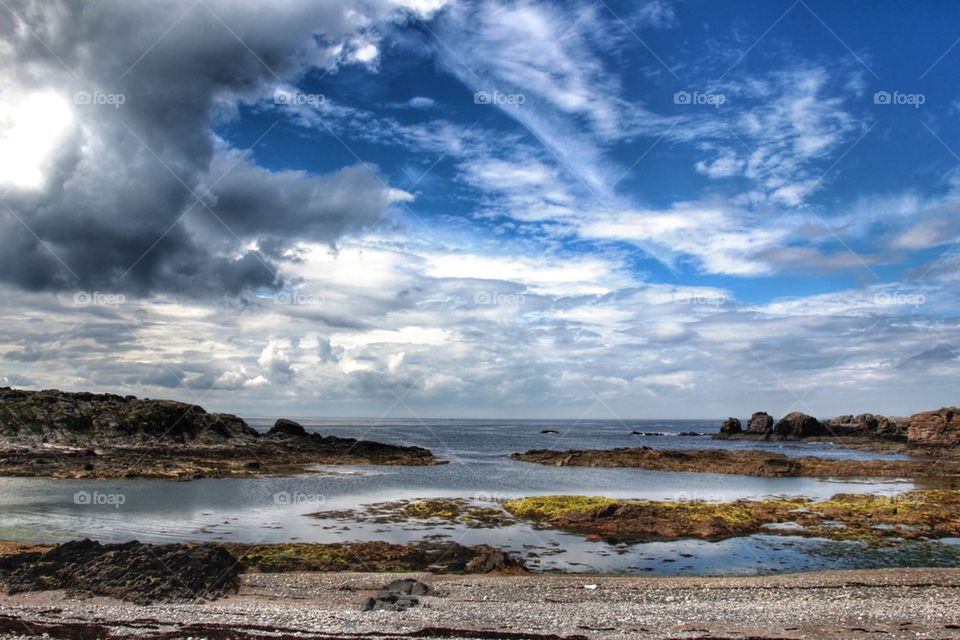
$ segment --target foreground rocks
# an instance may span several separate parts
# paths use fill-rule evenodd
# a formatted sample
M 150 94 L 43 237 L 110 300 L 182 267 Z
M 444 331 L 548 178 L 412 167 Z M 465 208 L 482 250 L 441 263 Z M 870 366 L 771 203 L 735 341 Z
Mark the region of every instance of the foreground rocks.
M 64 543 L 45 552 L 28 552 L 0 558 L 0 578 L 5 583 L 8 593 L 65 589 L 69 591 L 113 597 L 141 604 L 215 598 L 237 591 L 239 585 L 237 560 L 226 550 L 214 545 L 197 545 L 173 544 L 152 546 L 135 542 L 105 545 L 89 540 Z
M 743 450 L 658 450 L 645 447 L 605 450 L 574 450 L 562 451 L 539 449 L 510 455 L 515 460 L 554 466 L 576 466 L 606 468 L 626 467 L 657 471 L 713 473 L 743 475 L 762 477 L 815 477 L 932 478 L 960 481 L 960 460 L 934 457 L 927 459 L 896 460 L 886 459 L 854 460 L 822 458 L 810 456 L 792 457 L 757 449 Z
M 376 595 L 367 599 L 361 607 L 361 611 L 403 611 L 419 605 L 418 596 L 429 595 L 432 591 L 429 585 L 414 579 L 407 578 L 392 581 L 379 590 Z
M 216 599 L 237 591 L 240 573 L 331 572 L 355 571 L 456 573 L 461 574 L 525 574 L 526 570 L 521 560 L 486 545 L 466 546 L 451 542 L 438 543 L 424 542 L 401 544 L 370 542 L 331 544 L 178 544 L 148 545 L 136 541 L 120 544 L 102 544 L 88 539 L 55 546 L 32 546 L 9 544 L 0 549 L 0 582 L 9 594 L 38 591 L 65 590 L 71 593 L 106 596 L 141 604 Z M 419 588 L 402 593 L 400 581 L 396 581 L 390 593 L 405 595 L 419 595 Z
M 291 473 L 306 464 L 347 464 L 428 465 L 441 463 L 426 449 L 308 433 L 300 424 L 283 418 L 264 436 L 237 417 L 229 414 L 209 413 L 199 406 L 165 400 L 138 399 L 132 396 L 51 391 L 26 391 L 0 387 L 0 475 L 43 476 L 62 478 L 104 478 L 149 477 L 186 479 L 204 477 L 249 476 Z
M 614 541 L 656 541 L 689 538 L 716 540 L 757 534 L 801 536 L 880 543 L 905 539 L 932 539 L 957 536 L 960 532 L 960 491 L 912 491 L 895 497 L 864 494 L 839 494 L 824 502 L 800 498 L 759 500 L 743 500 L 726 503 L 695 501 L 674 502 L 629 500 L 582 496 L 542 496 L 506 501 L 503 507 L 515 516 L 531 520 L 543 526 Z

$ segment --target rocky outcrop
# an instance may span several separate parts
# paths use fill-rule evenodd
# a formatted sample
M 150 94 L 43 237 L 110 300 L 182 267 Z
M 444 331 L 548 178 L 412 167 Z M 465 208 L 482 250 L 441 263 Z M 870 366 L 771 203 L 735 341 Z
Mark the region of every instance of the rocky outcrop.
M 942 447 L 951 448 L 960 445 L 960 409 L 953 407 L 945 407 L 938 410 L 918 413 L 911 416 L 909 420 L 908 437 L 908 442 L 913 445 L 925 447 Z
M 945 460 L 916 458 L 908 460 L 881 459 L 863 460 L 850 460 L 809 456 L 793 457 L 758 449 L 738 450 L 655 450 L 648 447 L 602 450 L 572 450 L 564 451 L 537 449 L 510 455 L 515 460 L 554 466 L 577 466 L 603 468 L 635 468 L 653 471 L 732 474 L 760 477 L 867 477 L 936 478 L 940 480 L 960 476 L 960 460 Z
M 282 418 L 277 420 L 272 428 L 265 434 L 269 437 L 279 436 L 306 437 L 308 434 L 302 425 L 292 420 Z
M 200 406 L 168 400 L 154 400 L 110 394 L 71 393 L 54 390 L 31 391 L 0 388 L 0 435 L 14 436 L 23 441 L 63 444 L 129 445 L 150 443 L 160 441 L 199 444 L 219 444 L 236 439 L 254 439 L 259 435 L 241 419 L 231 414 L 208 413 Z
M 803 438 L 820 436 L 829 434 L 824 424 L 815 418 L 801 412 L 791 412 L 776 422 L 774 429 L 775 435 L 784 438 Z
M 906 441 L 908 420 L 903 418 L 889 417 L 868 413 L 864 413 L 855 416 L 851 415 L 838 416 L 830 420 L 826 425 L 828 431 L 831 435 L 857 437 L 875 437 L 883 439 Z
M 741 422 L 738 418 L 730 417 L 721 424 L 720 433 L 728 435 L 738 434 L 742 432 L 742 427 Z
M 774 426 L 774 420 L 770 415 L 762 411 L 754 413 L 748 422 L 746 431 L 751 434 L 766 434 L 770 433 Z
M 154 400 L 109 394 L 67 393 L 54 390 L 29 391 L 0 388 L 0 475 L 70 478 L 127 478 L 131 477 L 188 478 L 287 474 L 296 471 L 295 467 L 310 464 L 439 465 L 428 449 L 307 433 L 301 425 L 286 419 L 278 420 L 268 434 L 262 436 L 237 416 L 206 412 L 202 407 L 168 400 Z
M 215 545 L 147 545 L 135 541 L 122 544 L 102 544 L 88 539 L 60 545 L 43 554 L 34 554 L 26 558 L 2 577 L 9 593 L 61 589 L 117 598 L 141 604 L 215 598 L 238 591 L 239 585 L 238 562 L 227 550 Z

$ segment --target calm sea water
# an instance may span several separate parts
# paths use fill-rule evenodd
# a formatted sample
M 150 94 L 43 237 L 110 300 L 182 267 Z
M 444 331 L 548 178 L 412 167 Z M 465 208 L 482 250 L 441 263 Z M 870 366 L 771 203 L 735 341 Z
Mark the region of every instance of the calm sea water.
M 871 551 L 852 543 L 839 544 L 793 537 L 757 536 L 717 543 L 694 541 L 624 545 L 585 542 L 582 538 L 520 524 L 500 529 L 473 529 L 455 525 L 431 527 L 408 523 L 386 524 L 352 523 L 306 516 L 317 511 L 348 509 L 391 500 L 457 496 L 481 502 L 528 495 L 583 494 L 629 498 L 726 500 L 778 496 L 826 497 L 841 492 L 894 493 L 914 488 L 908 480 L 869 481 L 792 478 L 753 478 L 727 475 L 653 472 L 629 469 L 556 468 L 511 461 L 506 455 L 534 448 L 606 448 L 647 445 L 656 448 L 756 448 L 793 455 L 813 455 L 843 458 L 870 458 L 879 454 L 847 450 L 828 443 L 787 443 L 724 441 L 677 435 L 683 432 L 714 433 L 721 421 L 568 421 L 418 420 L 303 420 L 309 431 L 429 448 L 449 465 L 430 467 L 319 466 L 292 478 L 218 479 L 178 482 L 155 480 L 64 480 L 0 478 L 0 539 L 52 541 L 89 537 L 105 541 L 233 541 L 254 542 L 386 540 L 400 542 L 441 536 L 466 544 L 489 544 L 523 554 L 532 566 L 546 570 L 699 574 L 734 574 L 863 566 L 950 565 L 960 562 L 953 543 L 910 547 L 901 552 Z M 265 431 L 274 419 L 252 418 L 250 424 Z M 660 436 L 635 436 L 631 431 L 654 432 Z M 541 434 L 544 429 L 555 429 L 559 434 Z

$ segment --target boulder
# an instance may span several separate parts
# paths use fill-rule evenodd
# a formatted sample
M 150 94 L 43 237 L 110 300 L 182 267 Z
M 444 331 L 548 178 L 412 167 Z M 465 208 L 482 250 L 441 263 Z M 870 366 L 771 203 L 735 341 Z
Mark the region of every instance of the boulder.
M 747 431 L 748 433 L 757 434 L 767 434 L 774 428 L 774 421 L 772 417 L 765 412 L 760 411 L 753 414 L 748 422 Z
M 308 435 L 303 426 L 296 422 L 285 418 L 282 418 L 277 420 L 272 428 L 268 431 L 267 436 L 278 436 L 305 437 Z
M 361 608 L 362 611 L 402 611 L 420 604 L 416 596 L 428 595 L 432 593 L 432 589 L 426 584 L 414 579 L 399 579 L 391 582 L 379 590 L 376 596 L 367 598 Z
M 740 420 L 734 417 L 730 417 L 722 423 L 719 433 L 729 435 L 738 434 L 742 432 L 742 425 Z
M 956 407 L 945 407 L 938 410 L 918 413 L 911 416 L 909 420 L 908 435 L 908 441 L 911 445 L 937 447 L 952 447 L 960 445 L 960 410 Z
M 824 424 L 815 418 L 801 412 L 792 412 L 775 423 L 774 432 L 777 436 L 791 438 L 803 438 L 815 436 L 820 436 L 829 434 L 829 432 Z

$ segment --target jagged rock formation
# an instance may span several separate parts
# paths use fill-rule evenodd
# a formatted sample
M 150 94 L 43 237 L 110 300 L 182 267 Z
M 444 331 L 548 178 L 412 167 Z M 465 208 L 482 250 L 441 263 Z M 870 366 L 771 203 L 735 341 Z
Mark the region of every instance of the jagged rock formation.
M 738 434 L 742 432 L 742 427 L 741 422 L 738 418 L 730 417 L 721 425 L 720 433 L 729 435 L 734 434 Z
M 70 393 L 56 390 L 28 391 L 2 387 L 0 393 L 0 436 L 16 436 L 21 441 L 69 444 L 144 444 L 157 441 L 202 444 L 220 444 L 235 438 L 255 439 L 259 434 L 236 415 L 209 413 L 199 406 L 168 400 L 154 400 L 110 394 Z
M 944 447 L 951 448 L 960 445 L 960 409 L 953 407 L 945 407 L 938 410 L 918 413 L 911 416 L 909 421 L 908 440 L 911 444 L 930 447 Z
M 774 423 L 772 416 L 762 411 L 754 413 L 748 422 L 746 432 L 753 434 L 767 434 L 773 429 Z

